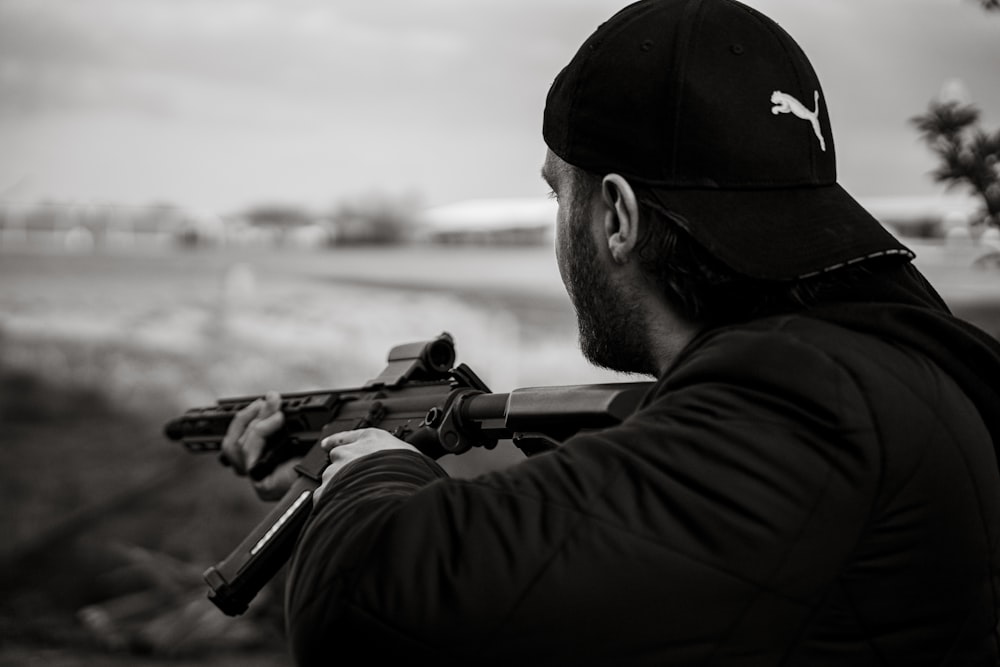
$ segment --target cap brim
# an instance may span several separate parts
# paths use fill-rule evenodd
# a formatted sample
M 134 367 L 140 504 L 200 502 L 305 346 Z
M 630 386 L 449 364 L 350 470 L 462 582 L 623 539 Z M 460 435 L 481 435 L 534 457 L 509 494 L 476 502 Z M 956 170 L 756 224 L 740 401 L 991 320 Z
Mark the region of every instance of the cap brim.
M 788 280 L 829 271 L 864 260 L 884 256 L 897 256 L 911 260 L 915 255 L 894 236 L 838 184 L 792 188 L 741 190 L 651 188 L 654 198 L 707 250 L 738 273 L 759 279 Z

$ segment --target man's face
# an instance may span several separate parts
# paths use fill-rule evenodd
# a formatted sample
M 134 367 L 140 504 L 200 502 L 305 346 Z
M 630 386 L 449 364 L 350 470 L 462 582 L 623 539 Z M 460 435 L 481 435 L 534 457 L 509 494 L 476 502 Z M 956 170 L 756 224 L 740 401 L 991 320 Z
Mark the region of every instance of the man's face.
M 550 185 L 558 200 L 556 236 L 556 257 L 561 276 L 577 314 L 580 344 L 584 356 L 593 364 L 616 371 L 630 373 L 657 374 L 656 366 L 651 362 L 645 343 L 646 330 L 636 302 L 638 289 L 634 286 L 622 284 L 612 276 L 610 255 L 601 252 L 596 230 L 603 228 L 599 192 L 587 192 L 588 188 L 573 182 L 572 174 L 560 160 L 549 153 L 542 175 Z

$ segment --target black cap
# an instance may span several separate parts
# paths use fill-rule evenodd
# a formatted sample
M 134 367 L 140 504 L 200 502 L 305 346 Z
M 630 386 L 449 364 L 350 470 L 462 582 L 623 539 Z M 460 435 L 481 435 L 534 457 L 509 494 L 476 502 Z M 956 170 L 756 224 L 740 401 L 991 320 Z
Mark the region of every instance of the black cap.
M 620 11 L 596 30 L 556 78 L 548 94 L 542 134 L 549 148 L 566 162 L 596 174 L 617 173 L 652 190 L 653 196 L 697 241 L 735 271 L 757 278 L 784 280 L 807 276 L 878 256 L 897 255 L 911 260 L 913 255 L 836 182 L 835 151 L 827 107 L 819 81 L 805 54 L 787 33 L 766 16 L 734 0 L 641 0 Z

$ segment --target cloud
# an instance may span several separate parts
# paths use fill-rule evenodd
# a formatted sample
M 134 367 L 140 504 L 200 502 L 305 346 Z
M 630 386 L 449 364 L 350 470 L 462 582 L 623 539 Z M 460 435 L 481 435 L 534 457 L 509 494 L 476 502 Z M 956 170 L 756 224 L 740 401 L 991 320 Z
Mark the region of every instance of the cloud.
M 178 2 L 171 0 L 92 0 L 84 3 L 71 0 L 20 1 L 0 5 L 0 57 L 28 62 L 91 63 L 122 69 L 158 70 L 229 81 L 280 82 L 287 72 L 296 70 L 335 71 L 346 75 L 384 68 L 387 61 L 404 71 L 409 63 L 458 56 L 467 45 L 463 34 L 442 30 L 429 21 L 408 26 L 382 22 L 364 13 L 341 11 L 347 3 L 329 4 L 315 1 L 209 0 Z
M 0 174 L 36 173 L 50 196 L 96 188 L 111 197 L 117 182 L 123 198 L 171 184 L 170 196 L 223 202 L 272 193 L 325 198 L 374 184 L 425 191 L 434 202 L 474 196 L 534 194 L 541 155 L 540 116 L 548 84 L 586 37 L 624 3 L 617 0 L 336 0 L 0 0 L 0 141 L 5 145 Z M 814 60 L 830 104 L 845 178 L 865 186 L 922 187 L 921 176 L 902 162 L 921 149 L 905 120 L 922 110 L 947 79 L 961 77 L 989 124 L 1000 114 L 996 41 L 1000 15 L 986 15 L 970 0 L 749 0 L 791 32 Z M 87 134 L 123 141 L 97 183 L 88 154 L 99 147 Z M 893 178 L 859 177 L 864 165 L 875 162 Z

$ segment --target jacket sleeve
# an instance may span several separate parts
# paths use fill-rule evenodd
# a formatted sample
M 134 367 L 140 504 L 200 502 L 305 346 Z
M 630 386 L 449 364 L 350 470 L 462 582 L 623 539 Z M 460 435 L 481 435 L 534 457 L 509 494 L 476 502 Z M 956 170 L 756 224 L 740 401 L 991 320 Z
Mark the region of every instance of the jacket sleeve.
M 809 614 L 856 542 L 870 504 L 879 462 L 866 403 L 847 372 L 825 355 L 786 336 L 752 333 L 703 341 L 656 389 L 647 405 L 620 426 L 573 438 L 559 450 L 471 480 L 449 479 L 433 461 L 411 452 L 382 452 L 356 461 L 337 475 L 303 532 L 289 574 L 286 605 L 289 636 L 294 656 L 302 665 L 389 657 L 466 660 L 471 664 L 531 655 L 535 662 L 648 661 L 663 663 L 705 660 L 722 655 L 727 641 L 776 646 Z
M 290 643 L 298 665 L 326 664 L 335 659 L 347 662 L 391 658 L 488 661 L 487 647 L 562 547 L 591 495 L 599 495 L 606 473 L 598 468 L 575 470 L 572 462 L 561 457 L 538 456 L 507 470 L 471 480 L 450 479 L 432 460 L 412 452 L 388 450 L 359 459 L 340 472 L 322 498 L 300 537 L 287 581 L 286 618 Z

